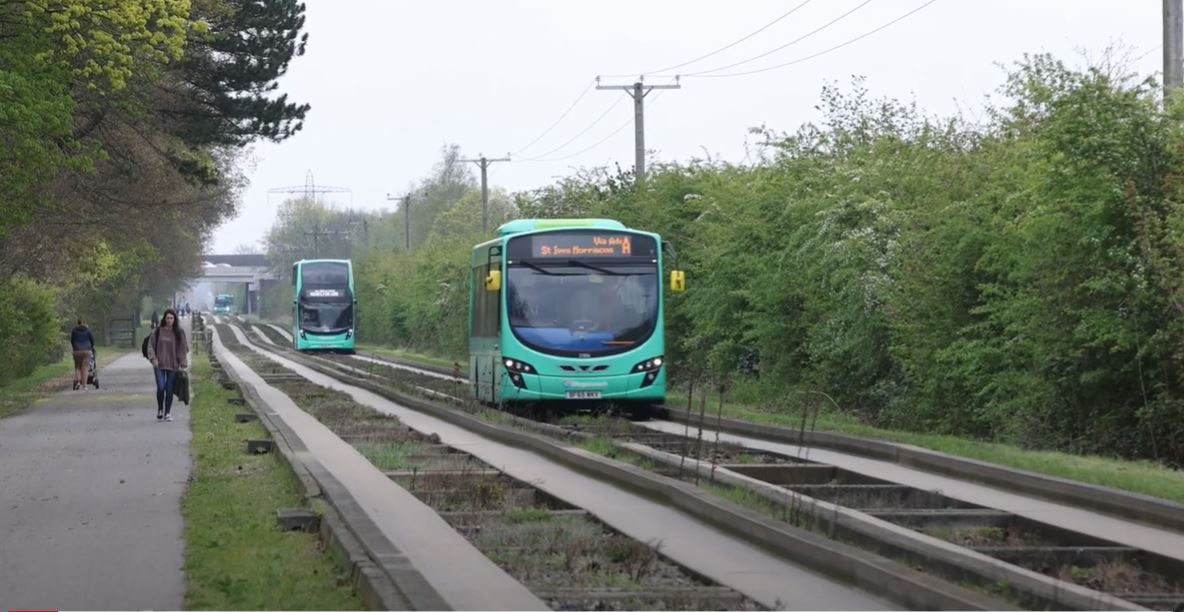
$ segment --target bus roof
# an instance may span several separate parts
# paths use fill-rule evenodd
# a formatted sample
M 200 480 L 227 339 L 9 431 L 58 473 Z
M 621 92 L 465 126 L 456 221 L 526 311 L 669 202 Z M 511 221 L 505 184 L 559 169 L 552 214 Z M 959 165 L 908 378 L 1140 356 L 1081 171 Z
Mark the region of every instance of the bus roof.
M 622 230 L 627 229 L 625 225 L 616 220 L 608 219 L 588 218 L 590 219 L 521 219 L 508 222 L 500 226 L 497 230 L 497 236 L 502 237 L 519 233 L 547 229 L 580 228 L 617 229 Z

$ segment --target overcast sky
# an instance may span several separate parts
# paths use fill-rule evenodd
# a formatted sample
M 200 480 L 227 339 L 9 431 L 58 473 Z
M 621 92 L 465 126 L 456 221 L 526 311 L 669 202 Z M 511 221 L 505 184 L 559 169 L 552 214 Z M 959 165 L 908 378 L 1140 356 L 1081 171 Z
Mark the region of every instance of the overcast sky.
M 875 29 L 923 5 L 927 0 L 714 0 L 469 0 L 307 0 L 308 53 L 295 59 L 280 85 L 291 99 L 312 104 L 303 131 L 281 144 L 261 143 L 252 149 L 239 217 L 217 230 L 211 252 L 224 253 L 258 240 L 271 225 L 283 195 L 268 194 L 270 188 L 303 185 L 310 169 L 317 184 L 348 188 L 353 192 L 323 196 L 329 201 L 369 209 L 392 208 L 384 194 L 399 193 L 429 172 L 446 143 L 457 143 L 467 156 L 501 157 L 512 151 L 514 161 L 490 166 L 490 184 L 514 191 L 541 187 L 581 166 L 633 165 L 632 102 L 623 92 L 589 90 L 547 136 L 523 150 L 559 118 L 599 75 L 634 75 L 678 65 L 735 42 L 802 4 L 798 10 L 736 46 L 668 73 L 686 74 L 726 67 L 803 38 L 762 58 L 713 74 L 729 74 L 784 64 L 823 51 Z M 903 20 L 840 49 L 785 67 L 751 75 L 717 78 L 683 77 L 681 90 L 651 93 L 646 100 L 646 145 L 663 161 L 706 156 L 742 162 L 749 128 L 762 125 L 788 132 L 815 118 L 820 89 L 829 82 L 849 83 L 852 75 L 863 75 L 872 94 L 915 100 L 929 114 L 974 113 L 1003 80 L 1004 68 L 1027 53 L 1048 52 L 1077 65 L 1111 45 L 1124 46 L 1143 74 L 1159 73 L 1162 60 L 1161 0 L 937 0 Z M 629 84 L 635 77 L 603 78 L 603 84 Z M 667 83 L 672 79 L 647 76 L 646 83 Z

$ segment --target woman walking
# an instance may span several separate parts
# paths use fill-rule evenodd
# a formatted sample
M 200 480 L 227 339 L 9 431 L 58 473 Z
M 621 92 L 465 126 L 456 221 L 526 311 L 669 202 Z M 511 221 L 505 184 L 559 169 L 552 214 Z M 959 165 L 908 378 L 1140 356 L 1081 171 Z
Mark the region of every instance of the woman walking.
M 89 360 L 95 352 L 95 343 L 93 335 L 82 319 L 78 319 L 77 324 L 71 331 L 71 342 L 75 374 L 73 390 L 85 389 L 87 382 Z
M 188 368 L 188 346 L 184 333 L 180 328 L 176 312 L 171 308 L 164 311 L 158 327 L 152 332 L 148 345 L 148 357 L 154 369 L 157 392 L 157 420 L 173 421 L 170 413 L 177 372 Z

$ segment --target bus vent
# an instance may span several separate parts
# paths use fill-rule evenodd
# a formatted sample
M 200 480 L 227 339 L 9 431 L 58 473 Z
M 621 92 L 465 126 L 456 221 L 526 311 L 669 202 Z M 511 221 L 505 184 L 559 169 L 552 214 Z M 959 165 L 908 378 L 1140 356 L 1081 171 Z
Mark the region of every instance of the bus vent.
M 574 372 L 578 370 L 586 372 L 591 371 L 597 372 L 606 370 L 609 366 L 605 364 L 592 366 L 590 365 L 580 365 L 576 366 L 568 365 L 559 365 L 560 369 L 570 372 Z

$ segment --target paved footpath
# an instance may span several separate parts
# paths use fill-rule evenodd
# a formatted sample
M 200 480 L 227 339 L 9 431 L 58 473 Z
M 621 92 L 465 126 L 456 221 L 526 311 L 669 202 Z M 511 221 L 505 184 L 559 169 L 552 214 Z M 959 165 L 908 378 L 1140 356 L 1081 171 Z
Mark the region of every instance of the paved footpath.
M 0 610 L 16 608 L 102 610 L 181 609 L 184 595 L 183 558 L 184 543 L 180 501 L 190 470 L 189 445 L 189 406 L 174 402 L 172 422 L 156 422 L 153 371 L 137 349 L 99 371 L 102 390 L 66 391 L 42 400 L 20 413 L 0 420 Z

